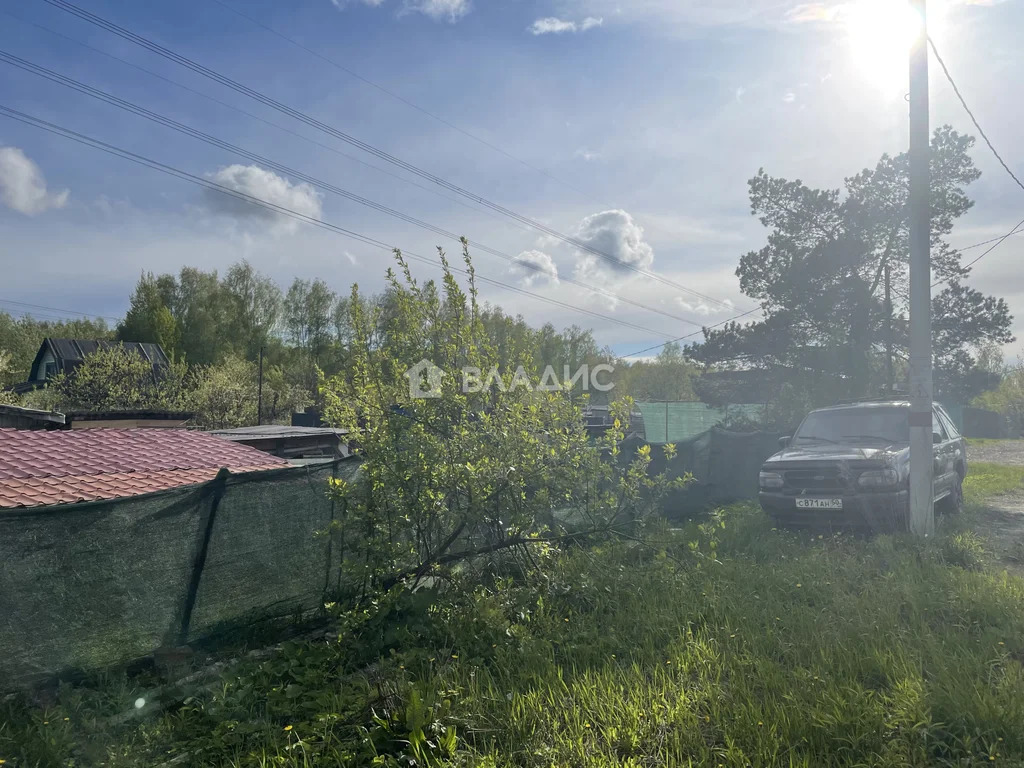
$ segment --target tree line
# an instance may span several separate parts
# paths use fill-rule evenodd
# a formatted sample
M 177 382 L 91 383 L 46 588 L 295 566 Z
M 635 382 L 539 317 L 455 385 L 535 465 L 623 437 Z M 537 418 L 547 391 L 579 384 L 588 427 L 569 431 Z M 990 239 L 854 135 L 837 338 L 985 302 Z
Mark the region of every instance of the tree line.
M 654 358 L 629 362 L 596 342 L 591 331 L 574 325 L 558 331 L 550 322 L 536 327 L 494 305 L 476 305 L 481 325 L 505 365 L 511 364 L 511 350 L 531 350 L 525 368 L 538 375 L 547 367 L 614 364 L 615 394 L 642 400 L 703 400 L 712 404 L 750 402 L 769 405 L 765 425 L 789 427 L 810 407 L 905 389 L 908 354 L 909 158 L 904 154 L 882 156 L 874 166 L 845 179 L 841 188 L 819 189 L 760 171 L 748 182 L 751 211 L 769 231 L 765 246 L 741 256 L 736 272 L 742 292 L 760 304 L 763 319 L 704 330 L 704 340 L 685 348 L 667 343 Z M 98 320 L 46 322 L 0 315 L 0 375 L 7 384 L 24 377 L 41 340 L 45 335 L 159 342 L 190 383 L 190 392 L 203 392 L 214 402 L 255 401 L 256 362 L 263 353 L 269 419 L 281 419 L 289 409 L 322 404 L 319 381 L 350 371 L 355 317 L 369 318 L 368 344 L 384 345 L 394 331 L 401 296 L 391 276 L 380 294 L 336 293 L 324 279 L 294 279 L 286 289 L 242 260 L 221 273 L 186 266 L 176 274 L 143 273 L 133 291 L 125 318 L 113 328 Z M 974 206 L 965 189 L 981 176 L 970 155 L 975 140 L 943 125 L 932 138 L 932 271 L 937 284 L 932 300 L 935 397 L 961 405 L 999 387 L 1003 375 L 1001 347 L 1014 341 L 1007 302 L 966 285 L 971 271 L 948 241 L 956 221 Z M 416 285 L 431 302 L 439 289 L 429 282 Z M 254 420 L 255 412 L 248 407 L 227 421 Z M 244 390 L 228 396 L 223 388 L 241 382 Z M 755 385 L 736 389 L 731 385 L 737 377 Z

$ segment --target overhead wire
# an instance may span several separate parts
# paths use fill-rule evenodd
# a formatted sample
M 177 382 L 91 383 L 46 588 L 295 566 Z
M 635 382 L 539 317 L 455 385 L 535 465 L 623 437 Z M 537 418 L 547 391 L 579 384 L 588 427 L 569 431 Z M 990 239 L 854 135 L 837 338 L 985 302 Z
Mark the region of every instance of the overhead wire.
M 328 144 L 324 143 L 230 103 L 215 97 L 125 59 L 93 46 L 41 24 L 23 18 L 0 7 L 0 12 L 24 24 L 46 32 L 97 54 L 167 83 L 171 85 L 294 137 L 384 175 L 436 196 L 471 211 L 484 214 L 496 220 L 508 221 L 495 212 L 471 204 L 456 197 L 449 196 L 434 186 L 428 186 L 356 157 Z M 524 224 L 510 221 L 507 222 L 524 231 L 533 231 Z
M 0 298 L 0 304 L 8 305 L 12 305 L 51 312 L 63 313 L 69 315 L 87 318 L 95 318 L 118 321 L 122 318 L 90 313 L 81 312 L 73 310 L 46 306 L 8 299 Z
M 322 61 L 349 75 L 355 79 L 443 125 L 541 175 L 585 197 L 591 197 L 587 192 L 520 158 L 497 145 L 475 134 L 347 67 L 331 58 L 236 8 L 223 0 L 213 0 L 216 4 Z
M 2 50 L 0 50 L 0 61 L 79 92 L 209 144 L 236 154 L 260 165 L 294 177 L 339 196 L 455 241 L 461 240 L 459 235 L 394 209 L 208 134 L 153 111 Z M 582 287 L 592 292 L 699 328 L 703 323 L 626 297 L 604 288 L 563 276 L 560 280 Z M 537 273 L 545 275 L 550 274 L 538 265 L 520 259 L 471 239 L 470 244 L 476 249 Z
M 968 105 L 957 84 L 953 78 L 945 62 L 941 56 L 932 38 L 928 36 L 928 41 L 934 55 L 960 103 L 991 152 L 1006 172 L 1019 187 L 1024 191 L 1024 183 L 1019 179 L 996 149 L 993 144 Z
M 42 0 L 49 4 L 220 84 L 351 145 L 410 173 L 561 241 L 616 265 L 622 269 L 638 273 L 688 294 L 723 307 L 731 307 L 728 303 L 694 290 L 668 278 L 606 253 L 576 238 L 569 236 L 414 165 L 258 91 L 170 49 L 64 0 Z
M 380 240 L 225 186 L 175 167 L 152 159 L 0 104 L 0 114 L 9 118 L 158 171 L 314 226 L 384 250 L 397 251 L 395 246 Z M 666 336 L 662 332 L 551 298 L 475 273 L 475 279 L 537 300 L 633 329 L 658 336 Z M 439 262 L 412 252 L 401 250 L 404 256 L 437 268 L 442 266 Z M 469 274 L 466 270 L 449 266 L 450 271 L 461 274 Z

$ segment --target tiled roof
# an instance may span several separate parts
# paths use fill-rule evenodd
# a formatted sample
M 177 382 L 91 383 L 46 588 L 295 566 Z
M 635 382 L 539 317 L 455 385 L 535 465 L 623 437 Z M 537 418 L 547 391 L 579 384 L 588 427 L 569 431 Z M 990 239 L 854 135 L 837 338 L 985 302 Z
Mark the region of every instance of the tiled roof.
M 163 429 L 97 429 L 74 431 L 39 431 L 0 429 L 0 508 L 24 507 L 123 497 L 211 480 L 223 466 L 236 473 L 288 466 L 286 461 L 254 449 L 200 432 Z

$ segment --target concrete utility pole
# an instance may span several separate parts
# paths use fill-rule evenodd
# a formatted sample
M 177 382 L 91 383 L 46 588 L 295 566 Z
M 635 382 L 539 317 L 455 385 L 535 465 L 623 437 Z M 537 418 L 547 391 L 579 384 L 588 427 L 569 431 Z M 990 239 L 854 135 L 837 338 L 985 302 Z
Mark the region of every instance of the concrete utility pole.
M 910 420 L 910 530 L 917 535 L 931 535 L 934 531 L 933 492 L 932 373 L 930 298 L 931 271 L 930 266 L 930 145 L 926 0 L 911 0 L 911 7 L 921 18 L 920 32 L 914 42 L 910 56 L 910 134 L 909 138 L 910 170 L 909 192 L 910 300 L 910 357 L 909 362 Z

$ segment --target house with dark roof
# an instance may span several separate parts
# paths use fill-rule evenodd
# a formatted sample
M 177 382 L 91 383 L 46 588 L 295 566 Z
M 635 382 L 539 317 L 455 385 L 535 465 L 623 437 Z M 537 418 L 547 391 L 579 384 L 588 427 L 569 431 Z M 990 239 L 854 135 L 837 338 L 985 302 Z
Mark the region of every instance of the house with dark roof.
M 289 467 L 287 461 L 250 447 L 197 431 L 157 429 L 102 429 L 53 431 L 0 429 L 0 509 L 38 507 L 132 496 L 210 481 L 224 468 L 236 474 Z
M 152 343 L 136 342 L 117 342 L 105 340 L 88 340 L 51 338 L 47 337 L 43 341 L 33 363 L 28 380 L 14 387 L 15 392 L 24 392 L 46 386 L 47 382 L 59 373 L 70 374 L 82 363 L 85 357 L 101 349 L 121 347 L 127 351 L 133 351 L 153 366 L 154 375 L 159 375 L 161 370 L 169 366 L 170 362 L 160 345 Z

